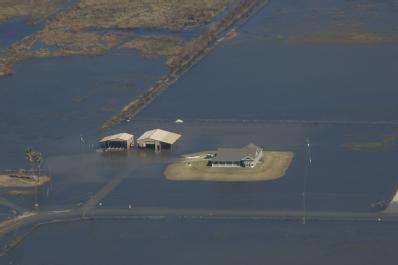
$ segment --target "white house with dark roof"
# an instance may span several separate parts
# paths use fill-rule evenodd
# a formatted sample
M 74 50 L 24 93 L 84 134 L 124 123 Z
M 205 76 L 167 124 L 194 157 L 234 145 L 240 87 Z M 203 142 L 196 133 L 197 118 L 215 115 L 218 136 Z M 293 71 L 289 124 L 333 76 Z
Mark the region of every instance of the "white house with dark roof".
M 160 151 L 162 149 L 167 148 L 171 148 L 178 140 L 181 136 L 180 134 L 175 133 L 159 129 L 155 129 L 146 132 L 140 136 L 137 140 L 138 147 L 140 148 L 144 148 L 155 149 L 156 151 Z
M 214 157 L 208 163 L 213 167 L 247 167 L 254 168 L 263 155 L 263 149 L 253 144 L 248 145 L 241 148 L 218 148 L 216 153 Z

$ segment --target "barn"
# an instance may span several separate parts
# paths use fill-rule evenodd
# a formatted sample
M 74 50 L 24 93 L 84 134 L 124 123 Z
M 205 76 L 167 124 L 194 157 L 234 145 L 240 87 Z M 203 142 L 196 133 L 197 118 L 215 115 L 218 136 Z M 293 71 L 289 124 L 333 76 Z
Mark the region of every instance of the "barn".
M 153 149 L 157 151 L 161 151 L 163 149 L 171 149 L 174 144 L 181 138 L 181 135 L 176 133 L 167 131 L 160 129 L 152 129 L 154 130 L 147 131 L 143 134 L 137 139 L 138 148 Z
M 100 148 L 104 151 L 114 151 L 127 150 L 133 147 L 134 145 L 134 135 L 127 133 L 120 133 L 118 134 L 111 135 L 103 138 L 99 141 L 100 145 Z

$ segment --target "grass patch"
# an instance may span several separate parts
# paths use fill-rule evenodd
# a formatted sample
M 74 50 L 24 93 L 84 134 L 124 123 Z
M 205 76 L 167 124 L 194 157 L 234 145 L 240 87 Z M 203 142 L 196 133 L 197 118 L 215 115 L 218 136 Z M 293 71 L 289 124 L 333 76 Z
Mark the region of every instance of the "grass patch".
M 228 182 L 243 182 L 276 180 L 284 176 L 292 161 L 294 156 L 293 152 L 264 151 L 263 156 L 255 168 L 214 168 L 207 165 L 208 161 L 203 158 L 203 153 L 191 154 L 190 157 L 201 157 L 189 159 L 191 158 L 184 157 L 171 164 L 165 169 L 164 174 L 168 180 L 181 181 L 205 181 Z

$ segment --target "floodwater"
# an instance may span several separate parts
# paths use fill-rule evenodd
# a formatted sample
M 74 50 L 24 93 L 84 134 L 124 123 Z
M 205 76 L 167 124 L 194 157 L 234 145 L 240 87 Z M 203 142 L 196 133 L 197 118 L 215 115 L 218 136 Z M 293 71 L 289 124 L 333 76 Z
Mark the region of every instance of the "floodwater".
M 355 45 L 339 44 L 289 43 L 289 37 L 314 36 L 312 34 L 342 32 L 377 33 L 384 37 L 393 36 L 398 37 L 397 18 L 396 13 L 398 6 L 395 1 L 336 1 L 290 1 L 273 1 L 238 30 L 239 36 L 219 47 L 181 78 L 178 83 L 157 99 L 156 103 L 141 114 L 141 118 L 173 118 L 177 115 L 182 118 L 293 120 L 321 120 L 364 121 L 397 120 L 398 108 L 395 100 L 398 96 L 396 85 L 398 81 L 398 44 L 384 43 L 377 45 L 365 43 Z
M 393 264 L 385 261 L 397 260 L 396 243 L 397 232 L 393 223 L 362 223 L 354 225 L 350 223 L 309 223 L 305 225 L 293 222 L 210 220 L 171 220 L 149 220 L 76 223 L 58 226 L 46 226 L 34 233 L 20 246 L 6 258 L 14 264 L 27 265 L 55 264 L 59 265 L 80 264 L 96 264 L 100 265 L 117 264 L 214 264 L 293 264 L 302 265 L 323 264 L 327 265 L 340 264 L 360 265 Z M 35 253 L 34 258 L 26 253 Z
M 30 60 L 16 65 L 16 75 L 0 79 L 1 98 L 0 111 L 0 167 L 6 169 L 28 167 L 23 150 L 31 145 L 44 153 L 45 169 L 50 171 L 53 181 L 38 191 L 41 210 L 75 208 L 95 194 L 100 188 L 115 177 L 124 176 L 122 183 L 102 200 L 103 208 L 152 207 L 219 209 L 302 209 L 302 191 L 307 193 L 308 209 L 331 211 L 368 211 L 371 203 L 392 198 L 397 186 L 398 123 L 397 116 L 398 47 L 392 44 L 293 44 L 285 40 L 292 34 L 310 34 L 326 30 L 374 31 L 392 35 L 396 30 L 395 1 L 306 1 L 301 5 L 296 0 L 274 1 L 241 26 L 238 37 L 221 45 L 184 75 L 180 80 L 151 104 L 133 121 L 124 123 L 107 133 L 126 131 L 138 136 L 147 129 L 160 128 L 182 133 L 183 137 L 173 151 L 159 154 L 134 150 L 130 153 L 104 154 L 95 152 L 96 142 L 105 134 L 100 131 L 101 124 L 167 72 L 163 58 L 147 59 L 134 52 L 112 52 L 100 57 L 76 57 Z M 304 225 L 292 222 L 226 220 L 166 220 L 109 221 L 45 226 L 37 230 L 0 262 L 6 264 L 178 264 L 337 264 L 390 264 L 397 259 L 395 224 L 380 223 L 324 222 Z M 163 169 L 182 154 L 225 147 L 240 147 L 252 142 L 270 150 L 294 151 L 295 157 L 285 177 L 271 182 L 243 183 L 174 182 L 165 180 L 162 174 Z M 31 209 L 35 196 L 10 196 L 3 192 L 2 196 Z M 347 149 L 346 144 L 365 144 L 374 142 L 383 143 L 385 147 L 358 151 Z M 173 122 L 180 117 L 186 122 L 179 124 Z M 311 166 L 306 158 L 311 152 Z M 310 149 L 305 148 L 307 139 L 310 143 Z
M 16 18 L 6 22 L 7 23 L 0 24 L 0 50 L 8 47 L 15 42 L 33 33 L 42 27 L 43 23 L 28 23 L 22 18 Z

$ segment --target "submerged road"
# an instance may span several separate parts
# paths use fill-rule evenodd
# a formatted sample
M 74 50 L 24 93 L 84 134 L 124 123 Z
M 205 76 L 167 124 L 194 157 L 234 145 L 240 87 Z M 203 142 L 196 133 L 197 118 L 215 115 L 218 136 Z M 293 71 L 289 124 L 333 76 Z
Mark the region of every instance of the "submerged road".
M 33 231 L 43 225 L 50 224 L 63 223 L 93 220 L 121 220 L 152 219 L 161 220 L 165 219 L 208 220 L 214 219 L 227 220 L 266 220 L 295 221 L 305 223 L 311 221 L 363 221 L 379 223 L 382 222 L 398 222 L 398 212 L 385 211 L 381 212 L 341 212 L 319 211 L 283 210 L 285 211 L 265 210 L 204 209 L 175 209 L 155 207 L 151 208 L 140 207 L 129 209 L 116 209 L 92 208 L 57 211 L 35 212 L 27 212 L 12 219 L 5 221 L 0 224 L 0 238 L 17 231 L 21 231 L 19 229 L 28 227 L 28 231 L 21 235 L 16 236 L 2 246 L 0 250 L 0 256 L 5 255 L 14 247 L 18 245 L 21 241 Z
M 121 173 L 120 173 L 114 177 L 94 195 L 86 202 L 83 204 L 81 208 L 83 212 L 89 211 L 90 210 L 94 208 L 110 193 L 116 188 L 117 188 L 124 179 L 128 176 L 129 172 L 123 172 Z
M 28 211 L 27 209 L 20 206 L 16 204 L 11 202 L 8 200 L 4 198 L 0 197 L 0 205 L 10 208 L 13 210 L 14 210 L 18 213 L 20 213 L 20 214 Z
M 80 220 L 107 219 L 134 219 L 138 218 L 159 219 L 167 218 L 190 219 L 218 219 L 265 220 L 281 220 L 302 221 L 304 217 L 308 221 L 374 221 L 378 222 L 383 221 L 398 221 L 398 212 L 341 212 L 319 211 L 310 211 L 306 212 L 299 210 L 286 210 L 282 211 L 270 210 L 252 210 L 218 209 L 175 209 L 155 207 L 152 208 L 141 207 L 129 209 L 111 209 L 99 208 L 88 210 L 79 209 L 71 210 L 29 213 L 7 221 L 0 224 L 0 237 L 27 225 L 38 226 L 43 224 L 64 222 Z

